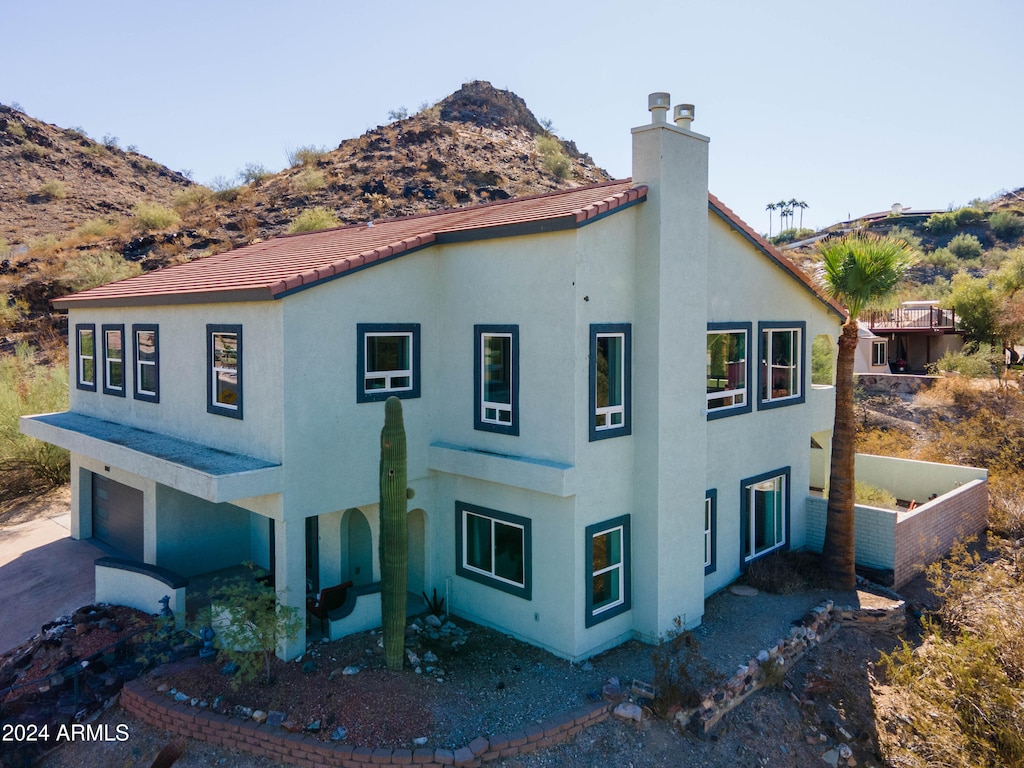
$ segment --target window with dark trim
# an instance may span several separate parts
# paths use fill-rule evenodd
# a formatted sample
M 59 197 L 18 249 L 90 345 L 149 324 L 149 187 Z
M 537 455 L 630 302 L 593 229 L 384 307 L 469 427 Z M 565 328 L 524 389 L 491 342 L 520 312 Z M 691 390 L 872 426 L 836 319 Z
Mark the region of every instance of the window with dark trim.
M 457 501 L 455 505 L 457 554 L 456 573 L 460 576 L 528 600 L 532 598 L 532 560 L 531 521 L 527 518 Z
M 788 548 L 790 511 L 790 467 L 783 468 L 741 480 L 741 569 L 750 562 L 772 551 Z
M 631 434 L 631 324 L 590 324 L 590 421 L 589 432 L 591 441 Z
M 707 327 L 706 386 L 707 418 L 711 420 L 748 412 L 752 410 L 751 384 L 752 372 L 750 345 L 752 324 L 748 322 L 709 323 Z
M 761 410 L 801 403 L 805 401 L 803 378 L 805 367 L 804 341 L 806 324 L 802 322 L 760 322 L 759 327 L 759 387 L 760 391 L 759 406 Z
M 717 505 L 717 489 L 711 489 L 706 492 L 704 508 L 704 554 L 705 576 L 716 571 Z
M 76 387 L 82 390 L 95 392 L 97 388 L 96 373 L 96 341 L 94 324 L 77 324 L 76 329 Z
M 631 609 L 630 516 L 624 515 L 607 521 L 586 527 L 585 575 L 586 579 L 586 607 L 585 624 L 588 628 Z
M 384 400 L 391 396 L 407 399 L 420 397 L 420 324 L 357 324 L 357 402 L 372 402 Z
M 207 328 L 208 388 L 207 412 L 239 419 L 243 419 L 243 360 L 242 325 L 222 325 L 208 324 Z
M 125 397 L 124 325 L 101 325 L 102 334 L 103 384 L 103 393 L 116 396 Z
M 514 435 L 519 435 L 519 325 L 475 325 L 474 330 L 475 343 L 474 362 L 475 381 L 474 386 L 474 429 Z
M 132 328 L 134 369 L 133 386 L 135 399 L 155 403 L 159 403 L 159 360 L 158 329 L 157 325 L 135 324 Z
M 883 340 L 884 341 L 872 341 L 872 365 L 877 366 L 883 366 L 887 364 L 887 342 Z

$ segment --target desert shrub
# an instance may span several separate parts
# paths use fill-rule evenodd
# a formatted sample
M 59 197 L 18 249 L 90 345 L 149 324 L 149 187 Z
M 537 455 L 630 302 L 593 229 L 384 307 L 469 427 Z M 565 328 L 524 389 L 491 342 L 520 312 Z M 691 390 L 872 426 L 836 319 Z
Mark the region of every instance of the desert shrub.
M 976 347 L 967 346 L 959 352 L 948 352 L 936 362 L 935 366 L 938 371 L 956 372 L 970 378 L 984 378 L 993 376 L 997 374 L 1003 359 L 1002 353 L 993 347 L 986 345 L 980 345 Z
M 823 586 L 826 580 L 820 566 L 820 556 L 814 553 L 802 552 L 776 551 L 750 562 L 744 574 L 744 581 L 749 585 L 761 591 L 776 594 L 790 594 L 810 587 Z
M 947 245 L 948 250 L 958 259 L 964 260 L 977 258 L 981 255 L 982 247 L 978 238 L 973 235 L 961 233 L 953 237 Z
M 894 510 L 897 508 L 896 497 L 889 491 L 883 488 L 876 487 L 861 481 L 855 481 L 855 504 L 884 509 Z
M 108 155 L 109 151 L 107 147 L 100 143 L 90 142 L 83 147 L 83 151 L 87 154 L 98 156 Z
M 326 186 L 326 180 L 323 173 L 312 168 L 306 168 L 294 178 L 294 183 L 297 190 L 308 193 L 314 192 L 323 188 Z
M 37 191 L 37 195 L 44 197 L 50 200 L 61 200 L 67 198 L 67 192 L 64 183 L 59 180 L 50 180 L 41 185 Z
M 957 223 L 953 213 L 949 212 L 932 214 L 925 222 L 923 226 L 929 233 L 937 235 L 950 234 L 955 231 L 957 227 Z
M 119 253 L 108 251 L 92 251 L 77 255 L 67 263 L 63 278 L 74 291 L 80 291 L 133 276 L 142 273 L 139 263 L 128 261 Z
M 702 692 L 720 680 L 721 676 L 714 672 L 710 664 L 701 654 L 699 644 L 693 633 L 685 630 L 680 617 L 675 617 L 673 627 L 651 653 L 651 658 L 654 674 L 655 697 L 652 706 L 654 713 L 661 718 L 669 718 L 678 708 L 693 708 L 700 704 Z
M 541 156 L 541 164 L 545 171 L 561 179 L 567 178 L 571 169 L 571 162 L 560 142 L 553 136 L 537 136 L 536 143 L 537 149 Z
M 833 363 L 836 353 L 835 346 L 830 338 L 826 335 L 817 335 L 812 342 L 812 384 L 825 385 L 833 385 Z
M 389 122 L 406 119 L 408 116 L 408 109 L 403 106 L 398 108 L 389 110 L 387 114 L 387 118 Z
M 26 132 L 24 128 L 20 123 L 12 121 L 8 121 L 5 130 L 7 134 L 18 139 L 24 140 L 26 137 Z
M 51 257 L 56 254 L 60 247 L 60 241 L 53 233 L 39 237 L 30 239 L 27 243 L 28 251 L 32 256 L 41 257 Z
M 922 253 L 921 260 L 922 264 L 930 265 L 942 270 L 955 271 L 961 266 L 958 262 L 956 256 L 947 248 L 938 248 L 932 251 Z
M 976 207 L 969 206 L 960 208 L 953 212 L 953 218 L 955 223 L 958 227 L 962 227 L 985 220 L 985 212 Z
M 10 253 L 10 246 L 5 238 L 0 238 L 0 259 L 9 257 Z
M 11 330 L 15 323 L 27 315 L 29 308 L 27 302 L 23 299 L 15 297 L 9 294 L 0 295 L 0 333 Z
M 144 232 L 165 229 L 176 225 L 180 222 L 180 218 L 174 210 L 155 204 L 142 202 L 132 207 L 132 224 L 137 231 Z
M 859 430 L 856 437 L 856 452 L 876 455 L 909 458 L 914 454 L 914 434 L 897 429 L 876 427 Z
M 174 210 L 180 213 L 184 213 L 188 211 L 201 209 L 211 202 L 214 195 L 213 190 L 203 185 L 193 185 L 175 193 L 172 202 L 172 206 Z
M 891 237 L 904 241 L 916 251 L 920 251 L 922 244 L 921 238 L 916 235 L 914 231 L 906 227 L 900 226 L 893 226 L 887 234 Z
M 995 474 L 989 477 L 989 498 L 990 504 L 988 520 L 989 529 L 997 535 L 1009 538 L 1012 542 L 1024 538 L 1024 474 L 1012 473 L 1014 474 Z
M 119 149 L 119 137 L 109 134 L 105 134 L 100 142 L 109 150 L 114 150 Z
M 66 410 L 68 406 L 68 380 L 66 366 L 51 367 L 38 364 L 33 349 L 23 344 L 17 347 L 15 354 L 0 358 L 0 499 L 8 499 L 67 483 L 70 477 L 69 455 L 66 450 L 21 434 L 18 427 L 18 418 L 23 415 Z
M 300 165 L 313 166 L 320 162 L 327 152 L 326 148 L 312 145 L 305 145 L 297 148 L 288 152 L 287 155 L 288 162 L 290 167 L 295 167 Z
M 1005 241 L 1011 241 L 1020 238 L 1024 233 L 1024 217 L 1012 211 L 999 211 L 991 216 L 989 220 L 990 227 L 992 231 L 996 236 Z
M 290 233 L 306 232 L 331 228 L 339 226 L 341 222 L 333 211 L 323 207 L 317 206 L 303 211 L 292 221 L 287 230 Z
M 254 163 L 248 163 L 239 173 L 240 179 L 246 184 L 252 184 L 261 182 L 272 175 L 262 164 Z
M 274 588 L 249 576 L 224 581 L 217 585 L 216 596 L 211 603 L 205 622 L 214 628 L 221 654 L 237 664 L 238 672 L 232 680 L 233 688 L 244 682 L 253 682 L 262 675 L 267 683 L 271 682 L 272 663 L 279 640 L 297 635 L 304 627 L 305 615 L 297 609 L 281 603 Z
M 87 221 L 75 229 L 75 234 L 81 237 L 105 237 L 113 233 L 116 229 L 116 225 L 112 222 L 102 217 L 97 217 Z

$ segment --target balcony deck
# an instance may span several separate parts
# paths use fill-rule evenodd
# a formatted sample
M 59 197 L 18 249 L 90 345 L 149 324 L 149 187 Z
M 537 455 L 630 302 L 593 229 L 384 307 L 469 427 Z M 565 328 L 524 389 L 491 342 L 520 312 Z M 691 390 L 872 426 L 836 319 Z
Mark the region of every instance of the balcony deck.
M 868 324 L 872 332 L 912 332 L 935 333 L 954 333 L 958 331 L 955 310 L 932 306 L 920 307 L 908 307 L 904 306 L 893 310 L 869 313 Z

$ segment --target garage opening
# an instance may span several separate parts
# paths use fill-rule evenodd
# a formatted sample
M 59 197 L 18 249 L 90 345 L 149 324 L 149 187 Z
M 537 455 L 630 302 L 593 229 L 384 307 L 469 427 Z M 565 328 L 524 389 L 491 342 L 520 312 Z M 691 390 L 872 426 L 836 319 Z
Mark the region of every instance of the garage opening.
M 92 491 L 92 527 L 93 537 L 117 550 L 125 557 L 140 561 L 144 561 L 143 506 L 143 492 L 98 474 L 93 474 Z

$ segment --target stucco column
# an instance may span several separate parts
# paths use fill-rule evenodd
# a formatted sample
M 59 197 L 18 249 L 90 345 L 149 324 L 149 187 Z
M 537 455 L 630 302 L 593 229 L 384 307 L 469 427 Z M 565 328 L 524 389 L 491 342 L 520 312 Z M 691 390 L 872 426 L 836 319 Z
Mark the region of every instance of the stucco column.
M 300 616 L 305 617 L 305 519 L 276 521 L 276 566 L 275 581 L 279 601 L 284 605 L 298 610 Z M 291 660 L 305 651 L 305 630 L 303 625 L 296 637 L 287 642 L 279 642 L 277 656 L 284 660 Z

